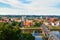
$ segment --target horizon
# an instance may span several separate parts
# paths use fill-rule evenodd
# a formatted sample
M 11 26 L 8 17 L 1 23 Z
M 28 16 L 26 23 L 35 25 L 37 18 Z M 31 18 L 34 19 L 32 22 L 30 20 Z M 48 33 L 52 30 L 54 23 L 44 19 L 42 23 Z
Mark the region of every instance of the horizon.
M 60 15 L 0 15 L 1 16 L 60 16 Z

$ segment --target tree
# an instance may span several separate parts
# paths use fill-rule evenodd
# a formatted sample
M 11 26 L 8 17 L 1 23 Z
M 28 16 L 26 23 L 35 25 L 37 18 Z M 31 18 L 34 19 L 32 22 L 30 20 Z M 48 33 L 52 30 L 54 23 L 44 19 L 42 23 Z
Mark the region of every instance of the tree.
M 23 40 L 35 40 L 35 37 L 33 36 L 31 35 L 33 34 L 27 33 L 22 33 L 21 38 Z
M 14 22 L 13 21 L 12 26 L 20 26 L 21 24 L 21 22 Z
M 34 40 L 34 37 L 30 34 L 26 34 L 22 33 L 19 27 L 14 27 L 10 24 L 6 23 L 0 23 L 0 40 L 24 40 L 25 39 L 26 40 L 30 40 L 30 38 L 33 38 L 31 40 Z M 21 39 L 21 38 L 22 38 L 23 39 Z
M 38 27 L 42 25 L 42 22 L 35 22 L 35 25 L 33 26 L 38 26 Z

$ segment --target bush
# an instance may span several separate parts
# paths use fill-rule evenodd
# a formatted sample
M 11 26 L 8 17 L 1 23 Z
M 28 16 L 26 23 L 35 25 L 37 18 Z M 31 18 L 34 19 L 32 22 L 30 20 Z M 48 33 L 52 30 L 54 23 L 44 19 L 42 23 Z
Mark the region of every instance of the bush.
M 44 36 L 46 37 L 41 38 L 44 40 L 48 40 L 48 37 Z
M 34 40 L 34 37 L 30 34 L 29 33 L 27 34 L 21 33 L 21 31 L 18 26 L 14 27 L 7 23 L 0 23 L 0 40 Z
M 36 26 L 40 27 L 42 24 L 42 22 L 35 22 L 35 25 L 33 26 Z
M 35 37 L 33 36 L 29 33 L 22 33 L 21 38 L 23 40 L 35 40 Z
M 14 22 L 10 25 L 15 26 L 21 26 L 21 22 Z

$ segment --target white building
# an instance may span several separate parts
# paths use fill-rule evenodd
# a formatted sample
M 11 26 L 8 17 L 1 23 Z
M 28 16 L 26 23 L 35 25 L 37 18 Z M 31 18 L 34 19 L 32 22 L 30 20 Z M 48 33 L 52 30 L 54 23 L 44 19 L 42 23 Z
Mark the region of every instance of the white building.
M 59 26 L 60 25 L 59 22 L 58 22 L 53 23 L 52 21 L 51 25 L 54 26 Z
M 46 25 L 49 25 L 49 23 L 47 22 L 43 23 Z
M 59 26 L 60 25 L 59 22 L 56 22 L 56 26 Z
M 50 23 L 52 24 L 50 25 L 55 26 L 53 22 Z

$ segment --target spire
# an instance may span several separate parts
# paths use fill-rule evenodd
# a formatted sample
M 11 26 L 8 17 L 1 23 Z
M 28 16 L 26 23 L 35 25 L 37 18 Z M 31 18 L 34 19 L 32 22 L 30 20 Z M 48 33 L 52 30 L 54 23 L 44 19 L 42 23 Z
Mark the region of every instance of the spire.
M 24 26 L 24 23 L 26 19 L 26 16 L 23 15 L 21 18 L 21 26 Z

